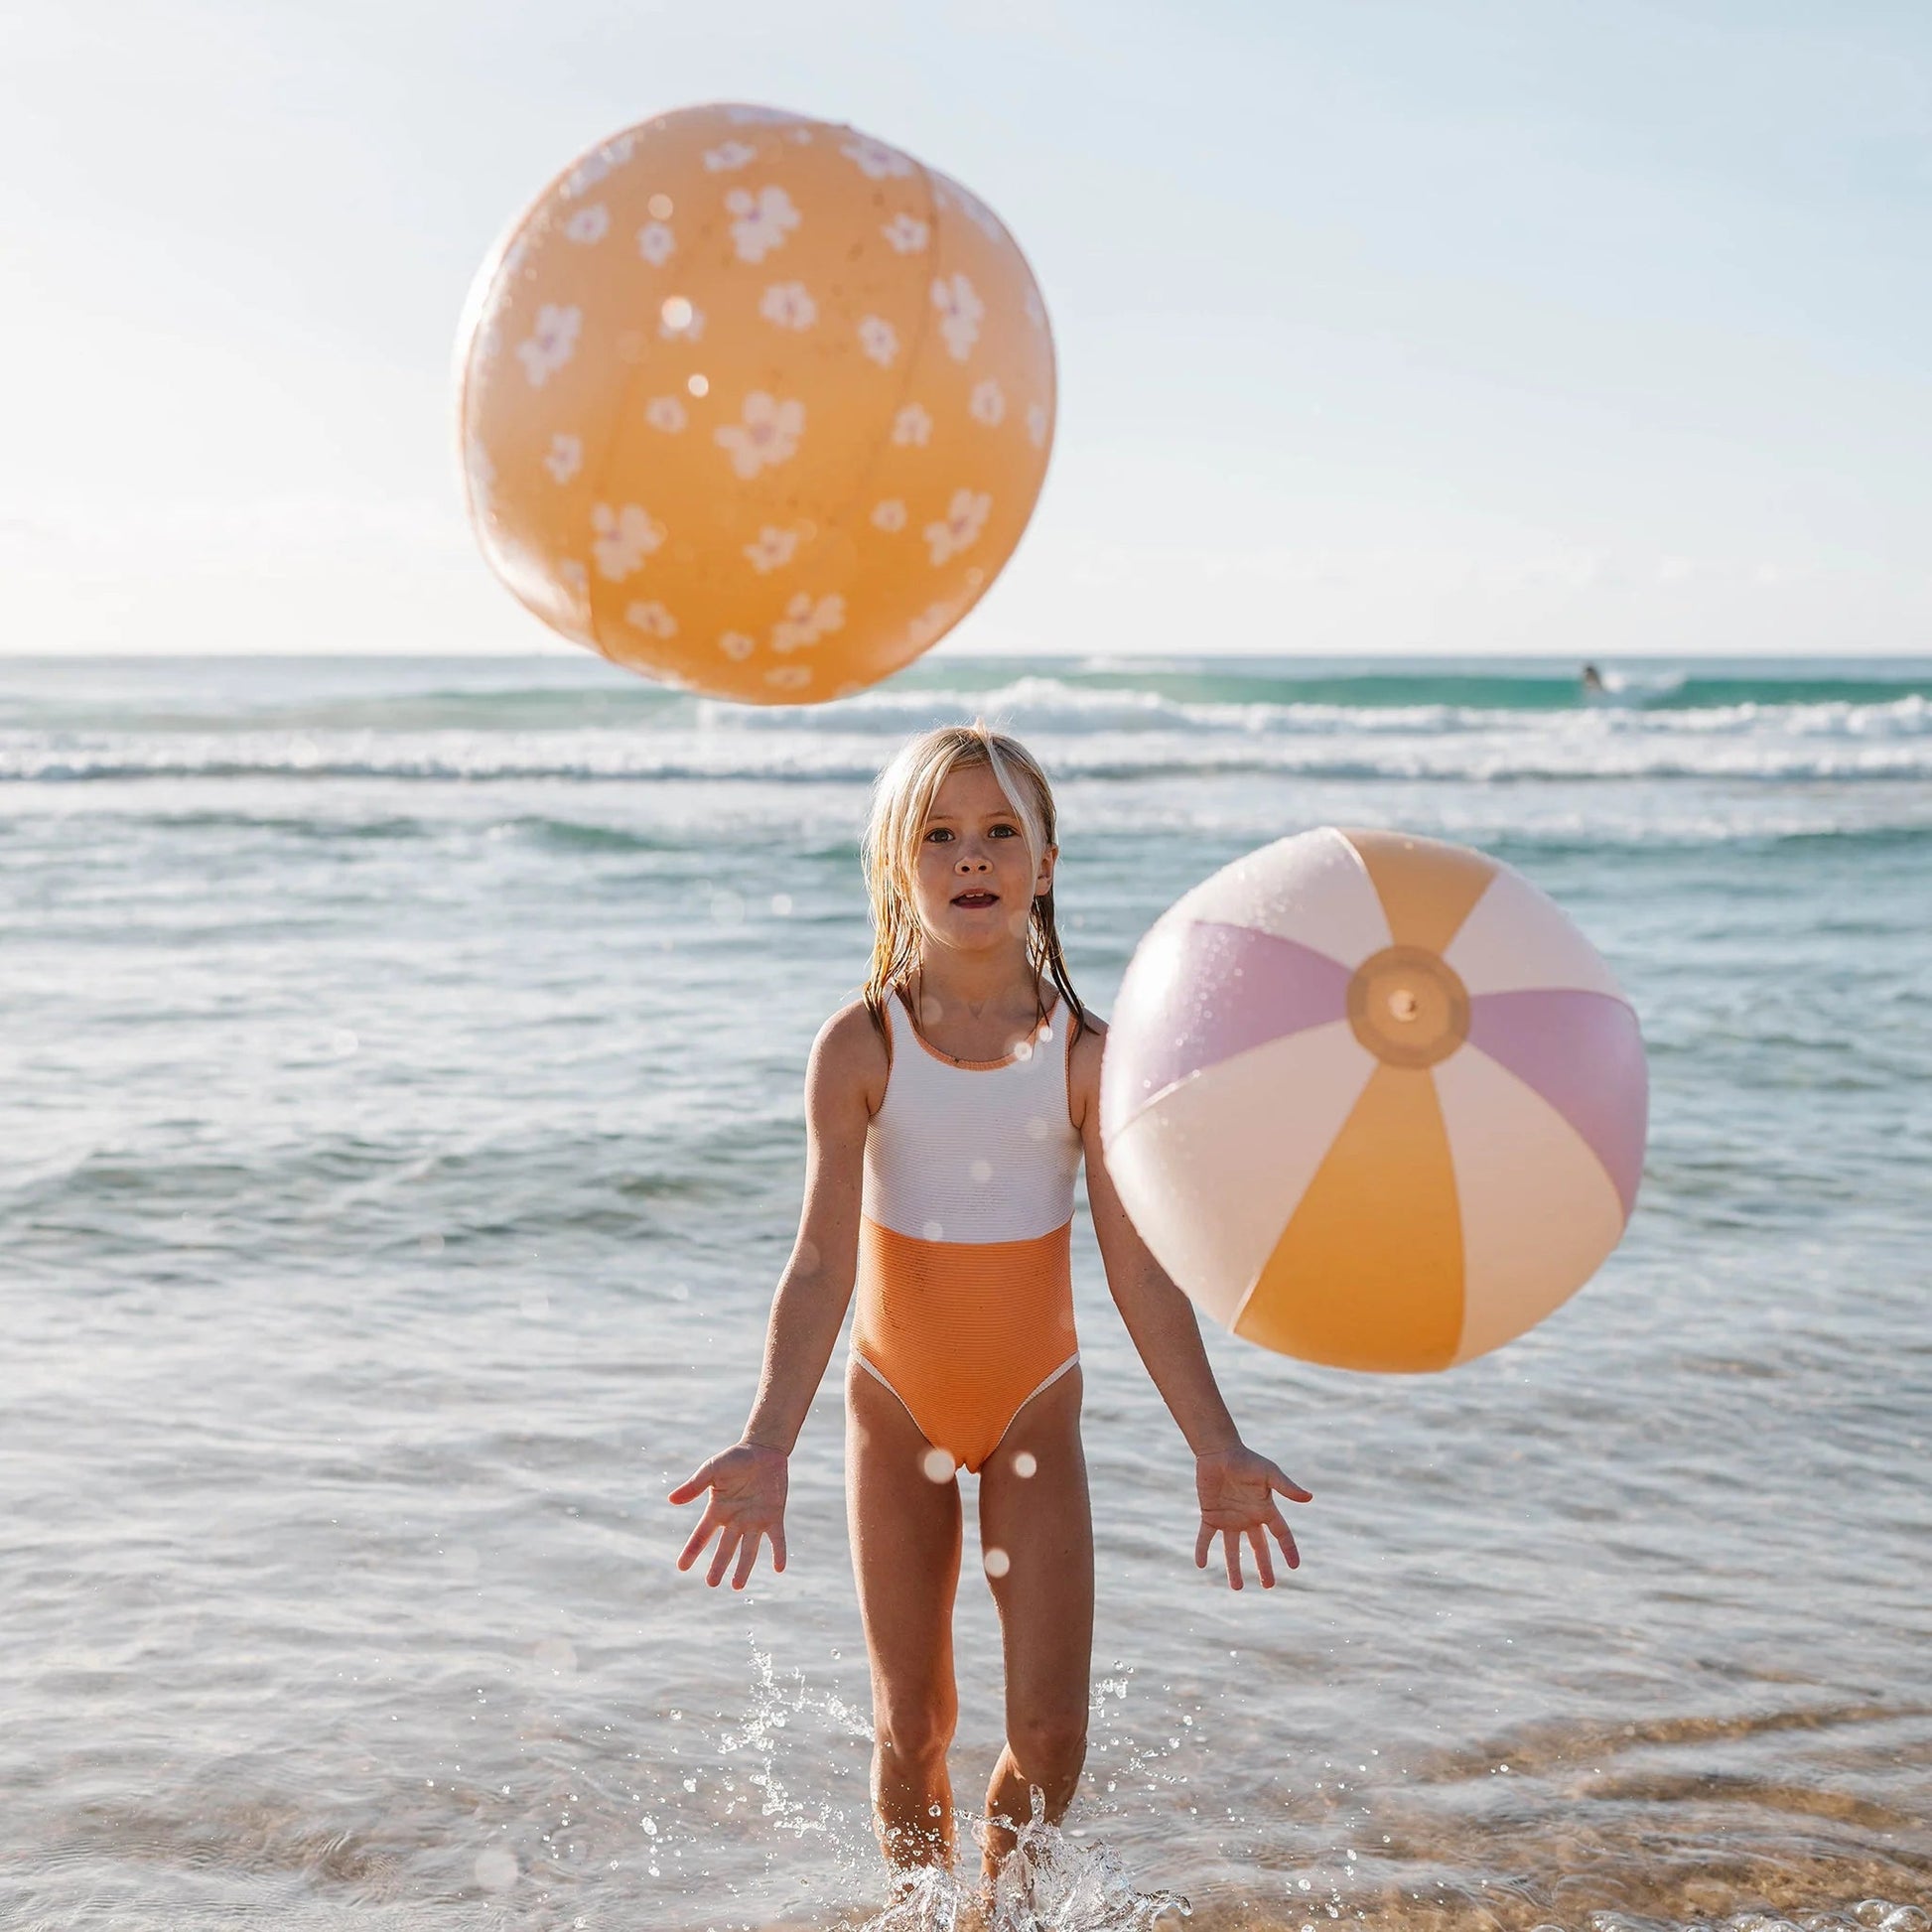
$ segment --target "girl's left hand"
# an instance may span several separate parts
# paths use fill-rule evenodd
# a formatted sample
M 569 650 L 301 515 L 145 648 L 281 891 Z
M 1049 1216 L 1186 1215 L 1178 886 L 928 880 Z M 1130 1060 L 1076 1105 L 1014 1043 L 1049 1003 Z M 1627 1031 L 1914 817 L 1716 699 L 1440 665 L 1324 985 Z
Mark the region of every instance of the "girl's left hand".
M 1300 1558 L 1295 1541 L 1275 1497 L 1279 1495 L 1300 1503 L 1311 1500 L 1311 1494 L 1291 1480 L 1275 1462 L 1237 1443 L 1232 1449 L 1196 1456 L 1196 1483 L 1201 1519 L 1195 1554 L 1197 1568 L 1206 1568 L 1214 1536 L 1222 1536 L 1229 1586 L 1237 1591 L 1244 1587 L 1239 1541 L 1245 1536 L 1252 1550 L 1262 1587 L 1271 1589 L 1277 1581 L 1266 1532 L 1274 1536 L 1290 1569 L 1299 1568 Z

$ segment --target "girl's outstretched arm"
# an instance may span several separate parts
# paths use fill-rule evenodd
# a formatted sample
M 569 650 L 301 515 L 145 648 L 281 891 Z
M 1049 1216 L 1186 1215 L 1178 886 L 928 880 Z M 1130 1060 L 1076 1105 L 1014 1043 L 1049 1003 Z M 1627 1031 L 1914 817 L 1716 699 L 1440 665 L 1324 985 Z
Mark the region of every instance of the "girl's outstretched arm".
M 1099 1074 L 1105 1029 L 1092 1022 L 1070 1047 L 1069 1097 L 1074 1123 L 1082 1135 L 1090 1207 L 1111 1293 L 1137 1350 L 1195 1456 L 1197 1495 L 1201 1517 L 1195 1552 L 1196 1567 L 1205 1568 L 1215 1535 L 1221 1537 L 1230 1587 L 1243 1588 L 1240 1543 L 1247 1541 L 1263 1587 L 1273 1587 L 1276 1578 L 1268 1537 L 1272 1535 L 1291 1569 L 1299 1567 L 1299 1552 L 1276 1498 L 1305 1502 L 1312 1497 L 1269 1459 L 1244 1446 L 1212 1374 L 1191 1305 L 1147 1248 L 1119 1199 L 1108 1172 L 1100 1133 Z
M 785 1569 L 784 1513 L 788 1459 L 837 1338 L 856 1275 L 864 1148 L 868 1124 L 885 1091 L 886 1053 L 864 1005 L 855 1002 L 829 1020 L 814 1042 L 806 1079 L 807 1173 L 798 1236 L 772 1301 L 758 1394 L 739 1443 L 709 1458 L 667 1497 L 680 1506 L 710 1492 L 704 1512 L 677 1561 L 680 1571 L 693 1567 L 714 1535 L 719 1538 L 706 1575 L 713 1587 L 731 1571 L 733 1588 L 743 1588 L 753 1573 L 761 1539 L 770 1539 L 774 1570 Z

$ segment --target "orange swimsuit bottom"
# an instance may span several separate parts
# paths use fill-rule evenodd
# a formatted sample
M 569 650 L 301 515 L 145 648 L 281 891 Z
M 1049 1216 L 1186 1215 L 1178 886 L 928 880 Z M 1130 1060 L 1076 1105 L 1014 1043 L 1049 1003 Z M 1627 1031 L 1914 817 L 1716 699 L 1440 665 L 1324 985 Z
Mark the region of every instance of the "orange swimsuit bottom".
M 862 1366 L 897 1396 L 926 1440 L 972 1471 L 981 1469 L 1026 1403 L 1077 1364 L 1068 1258 L 1073 1189 L 1082 1148 L 1067 1109 L 1067 1046 L 1049 1020 L 1003 1061 L 955 1063 L 928 1047 L 905 1016 L 889 1007 L 893 1053 L 887 1092 L 867 1137 L 853 1352 Z

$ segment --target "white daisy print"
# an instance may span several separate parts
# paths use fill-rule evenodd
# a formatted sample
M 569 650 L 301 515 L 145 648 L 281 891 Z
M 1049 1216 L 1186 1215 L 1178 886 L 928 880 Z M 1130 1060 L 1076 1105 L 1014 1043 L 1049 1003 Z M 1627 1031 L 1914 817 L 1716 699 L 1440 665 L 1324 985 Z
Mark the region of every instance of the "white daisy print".
M 996 379 L 989 377 L 979 382 L 972 391 L 969 403 L 969 412 L 976 421 L 988 427 L 997 427 L 1003 422 L 1006 414 L 1006 400 L 1003 389 Z
M 611 582 L 621 582 L 641 568 L 646 558 L 660 548 L 666 533 L 664 527 L 635 503 L 617 508 L 599 503 L 592 509 L 592 525 L 597 537 L 592 549 L 600 575 Z
M 1035 448 L 1043 448 L 1046 440 L 1049 423 L 1048 413 L 1045 404 L 1035 401 L 1028 407 L 1026 422 L 1029 437 Z
M 916 651 L 927 648 L 945 633 L 955 620 L 957 613 L 952 603 L 938 602 L 931 605 L 907 625 L 907 641 Z
M 874 315 L 866 315 L 858 324 L 857 333 L 862 351 L 882 367 L 890 366 L 897 356 L 900 345 L 897 332 L 890 321 Z
M 538 311 L 532 337 L 517 345 L 516 351 L 530 386 L 541 389 L 552 374 L 571 361 L 581 332 L 583 313 L 579 307 L 544 304 Z
M 773 628 L 770 641 L 772 649 L 782 654 L 814 644 L 822 637 L 843 627 L 846 614 L 843 596 L 833 595 L 815 598 L 810 593 L 800 592 L 790 600 L 780 621 Z
M 549 451 L 543 460 L 544 466 L 556 483 L 565 485 L 583 467 L 583 443 L 579 436 L 557 433 L 553 435 Z
M 744 401 L 741 423 L 721 426 L 714 433 L 716 443 L 730 454 L 736 475 L 747 482 L 759 476 L 763 469 L 782 463 L 794 455 L 804 428 L 804 404 L 796 399 L 779 400 L 762 391 L 752 391 Z
M 876 181 L 907 177 L 913 172 L 913 164 L 905 155 L 886 145 L 860 135 L 854 141 L 843 144 L 839 151 L 852 161 L 868 179 Z
M 674 296 L 665 301 L 660 308 L 659 336 L 662 340 L 695 343 L 702 339 L 706 320 L 704 312 L 686 298 Z
M 664 395 L 648 399 L 643 412 L 646 424 L 661 433 L 674 434 L 682 432 L 688 425 L 688 414 L 682 401 L 674 395 Z
M 774 667 L 765 673 L 765 683 L 772 688 L 798 690 L 807 687 L 811 681 L 812 673 L 807 666 L 794 664 Z
M 602 203 L 587 206 L 575 211 L 563 225 L 563 232 L 566 238 L 574 243 L 589 245 L 602 240 L 610 228 L 609 208 Z
M 881 233 L 895 251 L 903 254 L 922 252 L 928 244 L 930 233 L 929 223 L 908 212 L 900 212 L 882 226 Z
M 989 207 L 958 183 L 946 177 L 937 177 L 933 183 L 935 201 L 940 207 L 954 206 L 991 240 L 999 241 L 1003 234 L 1002 224 Z
M 652 219 L 638 229 L 636 238 L 640 257 L 652 267 L 661 267 L 675 251 L 675 236 L 672 227 L 666 222 Z
M 966 274 L 957 272 L 950 277 L 935 279 L 931 286 L 931 302 L 940 315 L 940 329 L 950 353 L 955 360 L 965 360 L 979 337 L 979 326 L 985 315 L 984 305 Z
M 672 615 L 660 601 L 642 601 L 629 604 L 624 611 L 624 621 L 644 634 L 666 640 L 677 634 L 678 626 Z
M 757 191 L 734 189 L 726 198 L 726 207 L 734 217 L 731 227 L 738 258 L 756 264 L 783 243 L 787 235 L 799 226 L 801 218 L 784 188 L 768 185 Z
M 973 545 L 981 534 L 991 508 L 991 494 L 962 488 L 954 492 L 946 518 L 926 525 L 923 531 L 933 565 L 941 565 Z
M 803 331 L 812 327 L 817 317 L 816 303 L 801 282 L 769 285 L 765 290 L 760 303 L 760 313 L 764 319 L 779 327 L 795 331 Z
M 900 447 L 925 447 L 929 441 L 933 424 L 929 412 L 921 405 L 915 402 L 902 406 L 896 415 L 891 436 L 892 444 Z
M 889 534 L 895 534 L 903 530 L 908 519 L 906 506 L 902 500 L 894 498 L 881 500 L 872 510 L 870 520 L 877 529 Z
M 732 140 L 704 153 L 703 160 L 706 171 L 714 173 L 733 172 L 747 165 L 757 158 L 758 148 L 742 141 Z
M 724 653 L 735 661 L 743 661 L 756 650 L 756 638 L 740 631 L 727 631 L 720 636 L 719 643 Z
M 795 531 L 767 525 L 761 528 L 758 540 L 744 548 L 744 554 L 761 576 L 789 563 L 797 549 L 800 539 Z
M 578 163 L 564 183 L 561 192 L 563 199 L 571 201 L 603 181 L 617 168 L 630 160 L 634 145 L 634 136 L 624 135 L 605 145 Z

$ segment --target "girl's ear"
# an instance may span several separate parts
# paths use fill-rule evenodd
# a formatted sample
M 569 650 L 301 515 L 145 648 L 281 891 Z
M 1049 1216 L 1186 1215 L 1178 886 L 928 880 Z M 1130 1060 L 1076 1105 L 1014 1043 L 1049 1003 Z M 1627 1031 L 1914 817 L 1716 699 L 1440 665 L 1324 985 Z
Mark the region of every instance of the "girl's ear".
M 1040 897 L 1052 890 L 1054 869 L 1057 857 L 1057 846 L 1048 846 L 1043 850 L 1034 889 L 1035 897 Z

